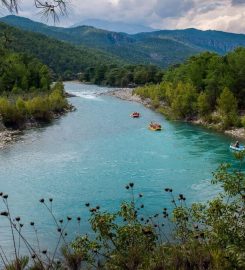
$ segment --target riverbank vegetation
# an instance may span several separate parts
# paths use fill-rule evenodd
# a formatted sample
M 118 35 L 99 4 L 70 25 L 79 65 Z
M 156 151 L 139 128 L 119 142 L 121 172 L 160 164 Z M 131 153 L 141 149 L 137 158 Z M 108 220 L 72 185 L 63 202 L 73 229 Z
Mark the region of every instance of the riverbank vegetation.
M 37 122 L 46 122 L 51 120 L 55 114 L 58 114 L 69 108 L 68 103 L 65 97 L 64 90 L 62 83 L 57 83 L 51 87 L 51 77 L 49 68 L 36 59 L 24 54 L 14 53 L 2 47 L 0 58 L 1 63 L 0 78 L 0 114 L 1 120 L 6 127 L 19 128 L 23 128 L 26 124 L 31 125 Z
M 84 72 L 80 74 L 80 80 L 84 82 L 90 82 L 95 84 L 112 86 L 127 87 L 131 86 L 134 87 L 138 85 L 143 85 L 150 82 L 153 83 L 159 83 L 161 80 L 163 75 L 163 71 L 159 68 L 155 66 L 149 65 L 124 65 L 120 66 L 114 65 L 99 65 L 87 68 Z
M 137 194 L 134 183 L 127 184 L 126 189 L 130 195 L 130 199 L 122 203 L 118 211 L 113 212 L 104 210 L 99 206 L 88 203 L 85 204 L 91 214 L 90 221 L 93 234 L 78 235 L 70 244 L 67 238 L 67 233 L 72 222 L 81 227 L 82 217 L 56 217 L 52 198 L 47 199 L 41 198 L 40 203 L 52 216 L 54 223 L 54 232 L 57 236 L 57 242 L 53 251 L 49 248 L 42 249 L 38 235 L 38 223 L 30 219 L 29 228 L 37 237 L 37 243 L 30 242 L 24 233 L 23 227 L 29 224 L 23 224 L 21 217 L 14 217 L 11 212 L 8 195 L 0 192 L 2 201 L 0 219 L 8 219 L 13 241 L 14 257 L 9 256 L 5 251 L 1 241 L 0 258 L 5 270 L 31 270 L 64 269 L 77 270 L 81 269 L 146 270 L 191 270 L 227 270 L 234 269 L 241 270 L 245 268 L 245 239 L 244 235 L 245 217 L 245 176 L 242 166 L 245 153 L 240 153 L 236 155 L 238 162 L 236 168 L 232 168 L 228 165 L 223 163 L 214 174 L 212 184 L 220 186 L 221 192 L 217 197 L 205 203 L 194 203 L 189 206 L 188 199 L 182 194 L 177 194 L 169 187 L 163 188 L 163 197 L 167 196 L 173 205 L 168 209 L 163 205 L 162 212 L 148 214 L 147 207 L 144 203 L 144 197 L 142 193 Z M 26 255 L 25 257 L 19 247 L 26 247 Z M 58 252 L 61 247 L 61 253 Z
M 145 99 L 150 98 L 152 106 L 172 118 L 177 119 L 181 119 L 194 120 L 198 118 L 205 122 L 214 126 L 220 129 L 226 129 L 233 126 L 237 127 L 244 125 L 245 93 L 245 48 L 239 48 L 234 51 L 224 56 L 220 56 L 214 53 L 205 53 L 192 57 L 184 63 L 176 67 L 171 68 L 165 72 L 162 82 L 156 85 L 148 85 L 137 89 L 133 92 Z

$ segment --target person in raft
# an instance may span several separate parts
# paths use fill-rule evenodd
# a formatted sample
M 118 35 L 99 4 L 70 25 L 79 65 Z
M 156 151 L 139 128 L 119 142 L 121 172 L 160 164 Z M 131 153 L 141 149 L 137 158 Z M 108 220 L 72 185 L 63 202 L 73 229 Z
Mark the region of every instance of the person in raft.
M 237 148 L 241 147 L 240 146 L 239 141 L 236 141 L 235 146 Z

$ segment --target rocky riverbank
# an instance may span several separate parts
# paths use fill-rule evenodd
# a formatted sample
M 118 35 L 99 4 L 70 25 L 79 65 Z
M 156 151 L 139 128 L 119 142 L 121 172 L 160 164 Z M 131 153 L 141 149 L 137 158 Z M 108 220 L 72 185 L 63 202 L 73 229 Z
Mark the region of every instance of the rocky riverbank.
M 129 101 L 136 102 L 140 103 L 149 108 L 151 107 L 151 100 L 149 99 L 142 99 L 140 96 L 136 95 L 133 94 L 133 89 L 131 88 L 118 88 L 118 89 L 110 91 L 105 93 L 105 95 L 113 96 L 120 99 Z
M 133 89 L 131 88 L 122 88 L 107 92 L 106 95 L 113 96 L 118 98 L 124 100 L 141 103 L 142 104 L 148 108 L 154 109 L 151 104 L 152 104 L 150 99 L 142 99 L 140 96 L 133 94 Z M 225 130 L 224 133 L 235 138 L 245 140 L 245 128 L 234 128 L 229 130 Z M 201 119 L 189 119 L 185 121 L 195 124 L 204 126 L 208 128 L 214 129 L 215 128 L 211 125 L 202 121 Z
M 0 149 L 2 149 L 8 145 L 18 140 L 18 139 L 22 133 L 22 131 L 18 130 L 6 130 L 8 129 L 0 131 Z
M 24 123 L 23 124 L 20 129 L 16 129 L 6 128 L 2 122 L 0 117 L 0 150 L 4 148 L 10 144 L 16 142 L 26 129 L 36 128 L 40 127 L 45 123 L 41 122 L 40 122 L 34 119 L 29 119 Z M 69 106 L 59 113 L 53 113 L 51 118 L 53 119 L 57 119 L 69 112 L 75 111 L 76 110 L 74 106 L 70 104 L 69 105 Z

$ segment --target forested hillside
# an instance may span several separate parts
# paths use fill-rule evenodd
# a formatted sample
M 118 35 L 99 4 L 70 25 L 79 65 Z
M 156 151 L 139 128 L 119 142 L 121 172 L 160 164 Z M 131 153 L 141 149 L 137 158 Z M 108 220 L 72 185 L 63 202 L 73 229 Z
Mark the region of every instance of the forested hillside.
M 127 86 L 130 84 L 143 84 L 147 82 L 160 82 L 162 74 L 161 70 L 155 67 L 145 66 L 130 65 L 126 62 L 121 60 L 118 58 L 107 53 L 81 46 L 79 47 L 47 37 L 41 34 L 25 31 L 0 23 L 0 32 L 2 41 L 5 45 L 7 47 L 13 51 L 25 53 L 34 56 L 39 59 L 49 67 L 52 72 L 54 78 L 62 77 L 63 80 L 75 79 L 79 78 L 84 81 L 100 84 L 115 86 Z
M 179 63 L 191 56 L 207 50 L 212 52 L 216 52 L 220 54 L 224 54 L 231 51 L 240 46 L 245 46 L 245 35 L 234 34 L 218 31 L 203 31 L 195 29 L 175 30 L 166 30 L 147 33 L 142 33 L 131 35 L 124 33 L 120 33 L 103 30 L 88 26 L 82 26 L 71 28 L 53 27 L 24 18 L 15 16 L 8 16 L 0 19 L 6 23 L 32 32 L 38 32 L 54 38 L 74 44 L 91 48 L 95 48 L 111 54 L 125 61 L 135 64 L 153 64 L 164 68 L 174 64 Z
M 76 48 L 76 47 L 66 43 L 58 41 L 52 38 L 49 38 L 43 35 L 29 32 L 17 29 L 18 28 L 11 27 L 3 23 L 0 23 L 0 33 L 4 42 L 5 38 L 5 35 L 7 35 L 8 43 L 6 46 L 15 51 L 22 52 L 32 55 L 40 59 L 44 63 L 48 65 L 54 72 L 57 76 L 61 76 L 67 79 L 75 75 L 88 67 L 95 66 L 99 64 L 119 64 L 123 63 L 116 58 L 95 50 L 87 48 Z
M 173 118 L 182 119 L 192 119 L 198 117 L 209 123 L 216 124 L 220 128 L 225 129 L 232 126 L 236 126 L 245 125 L 245 118 L 243 115 L 245 107 L 245 48 L 239 48 L 234 51 L 224 56 L 220 56 L 216 54 L 207 52 L 197 56 L 191 57 L 188 61 L 177 67 L 170 68 L 164 75 L 162 84 L 156 85 L 151 85 L 136 89 L 136 93 L 140 95 L 144 98 L 151 98 L 153 106 Z

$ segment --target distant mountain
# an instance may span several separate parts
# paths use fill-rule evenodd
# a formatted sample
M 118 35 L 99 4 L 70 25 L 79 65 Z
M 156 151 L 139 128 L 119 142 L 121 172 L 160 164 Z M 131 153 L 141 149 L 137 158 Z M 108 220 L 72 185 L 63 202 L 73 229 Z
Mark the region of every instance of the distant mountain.
M 38 32 L 57 39 L 79 46 L 84 46 L 102 51 L 110 54 L 130 63 L 154 64 L 163 67 L 167 67 L 181 62 L 190 56 L 197 54 L 203 51 L 207 51 L 216 52 L 220 54 L 224 54 L 234 49 L 239 46 L 245 46 L 245 35 L 234 34 L 218 31 L 203 31 L 195 29 L 175 30 L 164 30 L 145 33 L 132 34 L 120 33 L 99 29 L 89 26 L 80 26 L 72 28 L 53 27 L 24 18 L 15 16 L 0 17 L 0 21 L 33 32 Z
M 206 50 L 216 52 L 220 54 L 225 54 L 231 51 L 240 46 L 243 47 L 245 46 L 245 34 L 237 34 L 220 31 L 210 30 L 203 31 L 192 28 L 188 29 L 180 30 L 163 30 L 157 31 L 150 33 L 141 33 L 135 36 L 141 39 L 147 38 L 152 37 L 150 38 L 165 39 L 170 39 L 181 42 L 189 46 L 203 50 Z
M 80 26 L 91 26 L 100 29 L 102 29 L 115 32 L 123 32 L 129 34 L 135 34 L 143 32 L 149 32 L 156 31 L 156 30 L 150 27 L 142 25 L 135 24 L 131 24 L 117 21 L 112 22 L 110 21 L 95 19 L 89 19 L 82 21 L 72 26 L 72 28 Z

